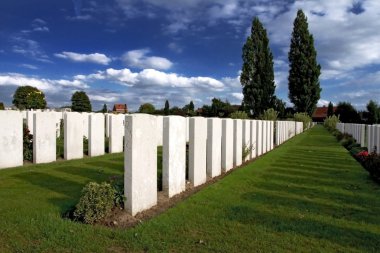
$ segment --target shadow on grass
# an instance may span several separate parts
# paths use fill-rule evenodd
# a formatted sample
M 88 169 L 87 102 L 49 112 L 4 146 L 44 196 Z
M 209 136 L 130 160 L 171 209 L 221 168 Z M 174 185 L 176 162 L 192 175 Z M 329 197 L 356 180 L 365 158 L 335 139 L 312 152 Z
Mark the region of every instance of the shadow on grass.
M 255 203 L 255 205 L 271 207 L 270 203 L 275 203 L 275 207 L 285 211 L 282 213 L 295 213 L 305 215 L 311 215 L 322 216 L 328 220 L 334 219 L 338 219 L 344 222 L 355 223 L 359 228 L 363 223 L 374 224 L 378 224 L 378 218 L 376 214 L 376 209 L 370 206 L 363 206 L 358 203 L 354 203 L 346 201 L 341 201 L 337 202 L 334 198 L 329 199 L 319 198 L 309 198 L 302 195 L 290 194 L 285 194 L 282 192 L 258 189 L 254 192 L 249 192 L 242 195 L 242 199 L 250 202 L 251 203 Z
M 54 168 L 55 171 L 65 173 L 71 175 L 83 177 L 87 182 L 92 181 L 100 182 L 107 181 L 108 181 L 110 177 L 116 175 L 114 174 L 108 173 L 109 167 L 107 167 L 107 170 L 100 168 L 99 169 L 82 167 L 65 166 L 62 166 Z M 118 173 L 119 176 L 122 173 Z
M 284 233 L 299 234 L 308 237 L 312 237 L 318 240 L 322 239 L 330 241 L 343 247 L 348 247 L 362 251 L 375 252 L 380 246 L 379 234 L 374 233 L 368 230 L 364 227 L 360 229 L 349 227 L 341 227 L 322 220 L 318 220 L 304 216 L 293 214 L 284 214 L 284 212 L 278 213 L 263 208 L 259 205 L 255 208 L 244 205 L 229 206 L 225 210 L 225 216 L 228 220 L 235 221 L 244 224 L 258 225 L 263 227 L 267 230 L 271 230 L 277 233 Z
M 308 185 L 314 185 L 322 187 L 338 187 L 344 189 L 350 189 L 350 186 L 352 186 L 352 181 L 350 178 L 344 179 L 340 178 L 339 182 L 334 178 L 323 177 L 323 176 L 316 174 L 315 175 L 311 174 L 304 174 L 301 172 L 295 172 L 291 173 L 291 171 L 286 171 L 286 169 L 282 170 L 278 168 L 276 169 L 272 169 L 270 174 L 270 178 L 277 180 L 282 180 L 286 181 L 290 183 L 300 183 Z M 360 190 L 359 185 L 355 190 Z
M 362 190 L 355 185 L 349 184 L 348 183 L 347 188 L 335 189 L 332 187 L 325 187 L 318 185 L 308 185 L 300 183 L 294 183 L 287 181 L 287 179 L 282 180 L 274 179 L 270 182 L 266 181 L 257 183 L 255 187 L 263 190 L 285 192 L 293 194 L 297 194 L 303 196 L 311 198 L 321 198 L 334 200 L 338 202 L 342 202 L 358 204 L 368 206 L 372 206 L 372 203 L 379 201 L 372 195 L 366 194 L 360 191 Z

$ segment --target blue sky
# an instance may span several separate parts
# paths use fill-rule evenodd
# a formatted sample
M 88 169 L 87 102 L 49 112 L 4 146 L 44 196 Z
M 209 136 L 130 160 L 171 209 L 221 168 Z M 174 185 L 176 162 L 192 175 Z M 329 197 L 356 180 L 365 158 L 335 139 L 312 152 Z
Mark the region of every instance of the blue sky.
M 380 0 L 301 1 L 211 0 L 63 0 L 58 1 L 44 0 L 5 0 L 0 2 L 0 100 L 9 106 L 15 89 L 22 85 L 34 85 L 45 92 L 49 107 L 69 106 L 72 93 L 78 90 L 86 91 L 92 102 L 94 109 L 100 109 L 105 102 L 110 108 L 115 103 L 127 103 L 130 109 L 135 110 L 144 102 L 151 102 L 158 108 L 162 108 L 167 98 L 172 106 L 182 106 L 193 100 L 197 107 L 210 103 L 211 98 L 218 97 L 239 104 L 242 98 L 239 74 L 241 67 L 241 49 L 247 37 L 253 16 L 258 16 L 267 29 L 275 63 L 276 95 L 288 102 L 287 80 L 288 68 L 287 56 L 293 23 L 297 10 L 302 8 L 308 17 L 310 30 L 314 36 L 319 62 L 322 66 L 321 85 L 323 89 L 319 106 L 329 102 L 349 101 L 362 110 L 370 98 L 380 103 Z

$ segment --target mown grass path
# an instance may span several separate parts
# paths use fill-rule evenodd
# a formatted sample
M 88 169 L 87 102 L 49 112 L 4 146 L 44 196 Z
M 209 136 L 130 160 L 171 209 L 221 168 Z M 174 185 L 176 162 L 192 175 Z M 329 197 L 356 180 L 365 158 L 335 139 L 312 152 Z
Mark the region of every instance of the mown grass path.
M 123 158 L 121 154 L 38 166 L 32 165 L 21 168 L 0 171 L 0 252 L 124 252 L 128 251 L 171 252 L 380 252 L 380 187 L 371 181 L 364 170 L 332 136 L 320 126 L 315 128 L 297 137 L 252 163 L 235 171 L 230 175 L 201 191 L 159 216 L 132 229 L 114 229 L 80 224 L 60 218 L 62 214 L 77 202 L 82 188 L 88 181 L 105 181 L 110 176 L 123 173 Z

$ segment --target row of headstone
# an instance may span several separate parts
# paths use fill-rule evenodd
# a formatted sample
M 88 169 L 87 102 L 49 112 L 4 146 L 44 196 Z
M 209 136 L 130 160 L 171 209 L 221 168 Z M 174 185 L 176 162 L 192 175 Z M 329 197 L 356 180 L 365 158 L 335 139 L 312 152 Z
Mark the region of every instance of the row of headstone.
M 297 134 L 299 134 L 303 132 L 303 124 L 302 122 L 288 121 L 276 121 L 276 144 L 279 145 L 285 142 L 296 135 Z
M 105 136 L 109 135 L 109 153 L 118 153 L 123 151 L 124 129 L 124 121 L 125 115 L 113 114 L 91 113 L 63 112 L 64 140 L 64 159 L 68 160 L 81 158 L 84 156 L 83 137 L 88 138 L 88 155 L 91 157 L 105 154 Z M 61 119 L 58 112 L 26 111 L 25 115 L 27 124 L 30 132 L 33 136 L 33 162 L 38 164 L 56 161 L 56 149 L 57 133 L 60 132 Z M 23 166 L 23 112 L 17 111 L 0 111 L 0 168 Z M 106 130 L 107 126 L 105 120 L 109 123 L 107 131 Z M 57 121 L 58 123 L 59 130 L 57 131 Z
M 162 118 L 163 125 L 162 138 L 163 150 L 162 179 L 164 192 L 169 198 L 186 190 L 186 149 L 187 137 L 189 133 L 188 178 L 190 184 L 194 187 L 204 184 L 208 180 L 239 166 L 244 162 L 266 153 L 274 148 L 274 121 L 209 118 L 198 117 L 186 118 L 179 116 L 168 116 Z M 157 204 L 157 146 L 158 140 L 162 136 L 154 129 L 160 129 L 161 120 L 152 115 L 140 114 L 134 114 L 125 116 L 125 139 L 124 186 L 126 200 L 125 209 L 133 215 L 150 208 Z M 282 132 L 292 129 L 285 137 L 289 138 L 296 134 L 296 124 L 292 122 L 282 122 Z
M 370 151 L 371 150 L 373 149 L 374 145 L 371 144 L 373 136 L 370 134 L 370 130 L 372 126 L 367 126 L 364 124 L 343 123 L 337 123 L 336 127 L 339 131 L 343 133 L 347 133 L 353 136 L 353 137 L 362 147 L 366 147 L 366 138 L 367 140 L 367 146 Z M 367 139 L 366 136 L 366 127 L 367 129 Z

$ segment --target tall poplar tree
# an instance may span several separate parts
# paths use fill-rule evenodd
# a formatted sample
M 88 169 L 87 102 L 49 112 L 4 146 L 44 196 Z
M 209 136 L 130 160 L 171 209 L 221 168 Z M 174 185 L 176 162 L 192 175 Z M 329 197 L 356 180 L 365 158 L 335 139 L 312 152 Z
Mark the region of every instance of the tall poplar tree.
M 327 116 L 329 117 L 334 115 L 334 110 L 332 102 L 330 101 L 328 105 Z
M 253 116 L 257 117 L 267 109 L 273 107 L 275 87 L 273 65 L 273 57 L 269 45 L 269 40 L 265 29 L 258 18 L 256 16 L 252 22 L 251 34 L 247 39 L 243 47 L 243 52 L 242 57 L 243 61 L 242 72 L 240 77 L 240 81 L 243 87 L 243 107 Z
M 169 102 L 167 99 L 165 102 L 164 111 L 164 115 L 169 115 L 170 113 L 170 109 Z
M 295 17 L 289 53 L 288 55 L 289 63 L 289 75 L 288 79 L 289 91 L 289 99 L 295 106 L 296 112 L 305 112 L 311 115 L 315 109 L 320 96 L 321 90 L 319 80 L 321 66 L 317 62 L 317 53 L 315 49 L 313 35 L 309 33 L 307 18 L 302 10 L 298 10 L 296 19 Z

